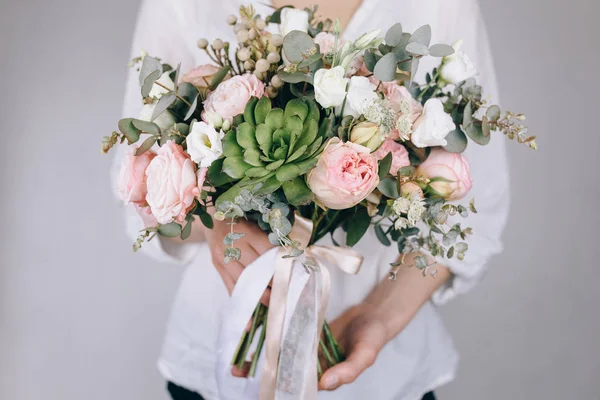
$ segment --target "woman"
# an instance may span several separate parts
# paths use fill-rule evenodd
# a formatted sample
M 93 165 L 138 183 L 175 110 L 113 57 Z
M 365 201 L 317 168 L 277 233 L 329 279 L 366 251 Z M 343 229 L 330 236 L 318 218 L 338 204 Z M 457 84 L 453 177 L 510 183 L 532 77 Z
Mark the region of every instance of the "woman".
M 479 212 L 468 220 L 475 233 L 469 240 L 471 250 L 463 262 L 453 260 L 437 267 L 438 276 L 424 278 L 416 268 L 402 268 L 395 283 L 386 279 L 390 263 L 398 256 L 396 249 L 380 246 L 372 231 L 354 248 L 366 257 L 358 278 L 332 270 L 332 293 L 327 317 L 347 351 L 348 360 L 326 372 L 319 383 L 321 399 L 341 399 L 414 400 L 434 397 L 430 392 L 454 378 L 458 356 L 434 306 L 470 289 L 479 279 L 489 258 L 501 250 L 500 236 L 507 215 L 508 187 L 507 165 L 502 138 L 495 138 L 489 146 L 467 148 L 474 185 L 471 193 L 477 200 Z M 238 400 L 245 381 L 241 378 L 224 393 L 218 393 L 215 380 L 216 345 L 221 309 L 243 268 L 271 247 L 264 233 L 250 224 L 240 223 L 235 230 L 249 233 L 240 241 L 243 257 L 239 263 L 223 265 L 222 240 L 227 228 L 218 224 L 213 231 L 195 227 L 195 237 L 185 242 L 166 239 L 156 240 L 144 245 L 144 249 L 158 258 L 173 260 L 189 264 L 175 300 L 159 365 L 174 399 Z M 384 29 L 400 21 L 408 32 L 424 24 L 432 24 L 434 42 L 450 43 L 463 38 L 464 48 L 480 71 L 479 80 L 487 91 L 487 95 L 497 100 L 496 85 L 487 37 L 476 0 L 308 0 L 286 1 L 276 0 L 274 6 L 292 4 L 298 7 L 319 3 L 322 16 L 341 19 L 345 37 L 355 38 L 366 31 L 378 28 Z M 237 12 L 243 0 L 224 0 L 217 3 L 204 0 L 143 0 L 133 45 L 135 55 L 142 49 L 172 64 L 181 62 L 183 72 L 208 61 L 204 53 L 196 48 L 196 38 L 219 38 L 235 42 L 232 30 L 225 24 L 226 16 Z M 124 115 L 137 115 L 141 107 L 137 77 L 133 70 L 129 80 Z M 132 236 L 136 236 L 142 222 L 133 211 L 128 218 Z M 429 59 L 421 65 L 421 73 L 432 69 L 439 60 Z M 255 1 L 259 14 L 268 15 L 268 7 Z M 232 371 L 239 376 L 244 371 Z

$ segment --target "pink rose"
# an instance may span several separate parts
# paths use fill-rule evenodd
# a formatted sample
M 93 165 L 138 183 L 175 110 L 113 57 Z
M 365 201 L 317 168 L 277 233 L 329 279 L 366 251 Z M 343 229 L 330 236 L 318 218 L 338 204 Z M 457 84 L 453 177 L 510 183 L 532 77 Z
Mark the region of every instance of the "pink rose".
M 197 172 L 197 187 L 198 185 L 199 192 L 201 192 L 206 178 L 208 168 L 199 168 Z
M 392 152 L 392 163 L 390 167 L 389 174 L 396 175 L 399 169 L 410 165 L 410 161 L 408 152 L 404 146 L 391 139 L 387 138 L 384 142 L 379 148 L 373 155 L 379 160 L 383 159 L 388 153 Z
M 439 148 L 434 148 L 428 158 L 418 167 L 417 174 L 433 180 L 429 185 L 435 192 L 448 200 L 457 200 L 463 198 L 470 190 L 472 186 L 469 165 L 465 157 L 458 153 L 451 153 Z M 435 178 L 441 178 L 441 180 L 435 180 Z
M 121 198 L 126 204 L 133 203 L 140 206 L 147 205 L 146 201 L 147 187 L 145 174 L 148 166 L 156 155 L 155 153 L 148 151 L 139 156 L 134 156 L 134 148 L 132 151 L 124 157 L 122 162 L 118 184 L 118 192 Z
M 388 102 L 391 109 L 398 113 L 398 118 L 404 117 L 408 125 L 405 129 L 409 130 L 412 125 L 421 115 L 423 111 L 423 107 L 420 102 L 414 99 L 406 87 L 399 85 L 394 82 L 386 82 L 382 84 L 384 95 Z M 405 131 L 402 136 L 397 127 L 395 127 L 388 136 L 393 139 L 397 139 L 408 136 Z
M 219 71 L 219 67 L 209 64 L 203 64 L 193 69 L 186 74 L 182 77 L 181 81 L 189 83 L 199 88 L 205 88 L 209 86 L 215 74 Z
M 196 173 L 195 164 L 183 150 L 181 146 L 170 140 L 159 149 L 157 155 L 152 161 L 146 170 L 147 182 L 147 200 L 152 212 L 160 224 L 167 224 L 174 221 L 182 224 L 187 213 L 194 204 L 194 199 L 200 195 Z
M 354 206 L 367 197 L 377 186 L 379 182 L 377 161 L 368 148 L 349 142 L 341 142 L 338 138 L 333 138 L 329 142 L 320 156 L 316 167 L 308 173 L 307 183 L 315 195 L 318 203 L 330 209 L 344 209 Z
M 231 121 L 234 116 L 243 113 L 244 109 L 251 97 L 256 97 L 261 98 L 264 94 L 264 83 L 252 74 L 236 75 L 230 79 L 223 82 L 212 92 L 208 96 L 204 104 L 205 111 L 214 112 L 223 118 Z
M 406 196 L 412 197 L 413 195 L 414 194 L 421 198 L 424 198 L 424 194 L 420 186 L 413 182 L 410 182 L 410 181 L 403 184 L 402 183 L 400 188 L 401 194 L 401 196 L 405 197 Z
M 332 53 L 334 51 L 335 41 L 335 37 L 332 33 L 324 32 L 319 32 L 314 38 L 314 43 L 318 44 L 320 48 L 320 54 Z M 338 43 L 338 49 L 343 45 L 345 41 L 339 38 Z

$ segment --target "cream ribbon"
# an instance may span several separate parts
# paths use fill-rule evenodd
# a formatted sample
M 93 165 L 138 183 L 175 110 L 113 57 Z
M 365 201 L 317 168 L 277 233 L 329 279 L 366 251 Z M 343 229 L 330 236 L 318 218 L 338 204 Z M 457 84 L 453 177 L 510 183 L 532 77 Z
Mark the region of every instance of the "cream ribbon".
M 245 269 L 237 283 L 227 308 L 220 334 L 217 381 L 221 396 L 227 391 L 230 362 L 238 342 L 255 307 L 269 281 L 273 279 L 267 324 L 265 344 L 259 366 L 260 377 L 248 379 L 244 396 L 245 400 L 295 400 L 315 400 L 317 395 L 317 368 L 318 347 L 330 293 L 330 274 L 326 265 L 334 266 L 349 274 L 355 274 L 359 271 L 363 258 L 360 254 L 349 248 L 313 245 L 307 247 L 312 231 L 312 222 L 297 215 L 289 238 L 299 242 L 305 253 L 299 258 L 285 258 L 289 251 L 278 247 L 275 262 L 269 265 L 259 261 L 264 257 L 273 257 L 270 251 Z

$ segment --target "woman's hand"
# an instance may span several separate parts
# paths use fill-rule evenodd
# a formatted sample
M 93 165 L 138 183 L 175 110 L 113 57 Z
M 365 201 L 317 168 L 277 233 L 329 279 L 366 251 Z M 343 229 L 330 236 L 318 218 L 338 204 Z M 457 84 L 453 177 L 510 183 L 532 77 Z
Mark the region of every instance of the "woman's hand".
M 379 353 L 388 340 L 386 327 L 375 307 L 367 304 L 362 304 L 348 310 L 339 317 L 330 323 L 333 334 L 337 339 L 345 352 L 347 357 L 345 361 L 330 368 L 322 376 L 319 383 L 319 389 L 326 390 L 334 390 L 341 386 L 355 381 L 360 374 L 374 363 Z
M 245 236 L 235 242 L 235 246 L 241 249 L 241 258 L 237 261 L 232 261 L 226 264 L 224 261 L 224 252 L 226 247 L 223 242 L 224 237 L 231 231 L 230 224 L 226 221 L 220 221 L 214 220 L 214 224 L 213 229 L 205 229 L 204 233 L 210 250 L 213 264 L 219 273 L 224 282 L 230 295 L 244 268 L 250 264 L 274 246 L 269 241 L 266 233 L 256 225 L 243 219 L 238 219 L 235 224 L 235 233 L 245 233 Z M 268 305 L 268 299 L 270 295 L 270 289 L 267 289 L 260 300 L 263 304 Z

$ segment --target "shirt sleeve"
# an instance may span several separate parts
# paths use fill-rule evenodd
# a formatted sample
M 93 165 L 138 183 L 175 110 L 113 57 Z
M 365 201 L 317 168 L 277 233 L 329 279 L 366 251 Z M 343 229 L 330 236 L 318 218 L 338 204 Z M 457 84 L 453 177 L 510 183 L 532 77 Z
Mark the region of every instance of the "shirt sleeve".
M 132 47 L 131 58 L 139 56 L 143 50 L 152 56 L 160 58 L 163 63 L 167 63 L 175 67 L 181 62 L 182 72 L 191 69 L 194 65 L 194 45 L 195 41 L 190 42 L 191 38 L 184 36 L 184 28 L 188 23 L 182 7 L 183 0 L 179 1 L 153 0 L 143 0 L 139 9 Z M 185 263 L 189 262 L 197 252 L 201 244 L 190 240 L 169 239 L 158 236 L 148 242 L 144 242 L 140 251 L 158 260 Z M 138 78 L 138 71 L 131 67 L 128 71 L 123 111 L 124 117 L 137 117 L 140 113 L 142 106 L 142 100 Z M 133 205 L 123 206 L 127 233 L 133 242 L 139 236 L 144 224 Z M 113 148 L 115 154 L 111 174 L 112 186 L 116 194 L 119 171 L 123 157 L 128 150 L 128 145 L 118 145 Z
M 474 233 L 465 240 L 469 247 L 463 262 L 455 258 L 442 261 L 453 273 L 452 277 L 433 295 L 432 300 L 438 304 L 446 303 L 457 295 L 467 292 L 480 281 L 491 258 L 503 250 L 501 236 L 506 223 L 509 207 L 509 181 L 508 164 L 505 149 L 506 139 L 502 133 L 495 132 L 487 146 L 480 146 L 471 141 L 464 155 L 468 158 L 473 184 L 471 192 L 462 201 L 467 202 L 474 198 L 478 214 L 471 213 L 469 217 L 461 221 L 463 227 L 471 227 Z M 479 72 L 476 78 L 483 87 L 483 97 L 494 104 L 499 104 L 498 90 L 491 51 L 487 33 L 478 4 L 474 1 L 466 1 L 463 7 L 455 7 L 462 12 L 453 19 L 457 22 L 454 29 L 449 31 L 450 40 L 464 39 L 463 49 L 473 62 Z

